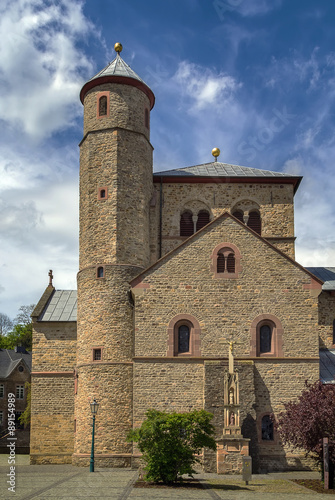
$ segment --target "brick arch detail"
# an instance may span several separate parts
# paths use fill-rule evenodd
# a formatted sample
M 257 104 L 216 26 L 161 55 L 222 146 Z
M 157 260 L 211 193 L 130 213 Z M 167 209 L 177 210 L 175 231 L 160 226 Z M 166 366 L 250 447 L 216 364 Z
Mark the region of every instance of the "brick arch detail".
M 241 254 L 237 246 L 232 243 L 228 242 L 224 242 L 217 245 L 214 249 L 211 255 L 211 262 L 210 269 L 214 274 L 214 278 L 227 279 L 235 279 L 239 277 L 239 273 L 242 271 L 241 260 L 242 259 Z M 235 258 L 235 272 L 233 273 L 223 272 L 225 273 L 217 273 L 217 258 L 219 251 L 224 248 L 228 248 L 232 250 L 234 254 Z
M 201 330 L 200 325 L 197 319 L 192 315 L 186 313 L 184 314 L 179 314 L 173 317 L 169 323 L 167 331 L 168 335 L 167 348 L 167 357 L 182 356 L 186 357 L 195 356 L 201 356 L 200 342 L 200 338 Z M 178 332 L 177 327 L 184 321 L 190 325 L 190 349 L 189 353 L 182 353 L 178 354 Z
M 283 348 L 283 338 L 284 330 L 280 320 L 272 314 L 261 314 L 254 319 L 251 325 L 250 332 L 250 356 L 255 357 L 284 357 Z M 271 352 L 269 353 L 260 354 L 259 349 L 259 327 L 267 321 L 272 322 L 274 326 L 273 330 L 272 347 Z

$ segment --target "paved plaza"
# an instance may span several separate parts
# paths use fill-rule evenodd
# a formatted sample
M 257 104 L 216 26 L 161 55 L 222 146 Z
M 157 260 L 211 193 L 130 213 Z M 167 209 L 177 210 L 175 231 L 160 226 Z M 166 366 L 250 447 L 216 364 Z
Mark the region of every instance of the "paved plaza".
M 173 488 L 139 488 L 134 486 L 138 476 L 137 471 L 126 469 L 97 469 L 94 473 L 90 473 L 88 468 L 80 468 L 69 465 L 29 465 L 29 456 L 17 456 L 15 467 L 15 492 L 8 491 L 9 467 L 6 455 L 0 455 L 0 499 L 41 500 L 83 499 L 144 500 L 168 500 L 177 499 L 186 500 L 190 499 L 209 500 L 310 500 L 324 497 L 292 482 L 292 478 L 319 478 L 318 474 L 313 472 L 275 473 L 260 475 L 253 475 L 252 481 L 246 486 L 239 476 L 227 476 L 204 473 L 197 474 L 196 478 L 201 481 L 203 488 L 199 489 Z

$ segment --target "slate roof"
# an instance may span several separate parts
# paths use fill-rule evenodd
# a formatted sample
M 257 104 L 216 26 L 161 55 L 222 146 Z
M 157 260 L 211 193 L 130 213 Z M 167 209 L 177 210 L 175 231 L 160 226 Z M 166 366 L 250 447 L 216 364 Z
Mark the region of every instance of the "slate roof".
M 23 352 L 17 352 L 14 350 L 0 349 L 0 378 L 3 379 L 7 378 L 12 372 L 12 371 L 21 363 L 22 359 L 31 373 L 31 366 L 32 362 L 31 353 L 29 352 L 21 353 Z
M 158 177 L 171 176 L 178 176 L 182 177 L 186 176 L 207 177 L 258 177 L 265 178 L 263 177 L 282 178 L 297 178 L 297 176 L 284 173 L 258 169 L 254 168 L 235 165 L 218 162 L 211 162 L 203 164 L 159 172 L 155 172 L 154 176 Z
M 55 290 L 43 311 L 39 317 L 37 321 L 77 321 L 77 290 Z
M 324 282 L 322 289 L 326 291 L 330 291 L 335 290 L 335 267 L 307 267 L 305 268 L 309 271 Z
M 130 67 L 121 57 L 118 52 L 113 61 L 109 63 L 106 67 L 89 80 L 90 81 L 101 77 L 110 76 L 119 76 L 131 78 L 135 79 L 143 83 L 145 83 Z
M 335 384 L 335 349 L 327 350 L 329 349 L 323 349 L 319 351 L 320 357 L 320 378 L 323 383 L 330 383 Z

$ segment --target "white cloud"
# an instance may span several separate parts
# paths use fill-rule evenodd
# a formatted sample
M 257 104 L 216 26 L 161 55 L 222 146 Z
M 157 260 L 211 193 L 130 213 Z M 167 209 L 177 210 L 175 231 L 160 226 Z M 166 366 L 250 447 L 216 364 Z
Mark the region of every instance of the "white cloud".
M 0 119 L 14 127 L 20 129 L 36 140 L 50 136 L 53 132 L 71 125 L 81 112 L 78 102 L 78 95 L 82 82 L 83 71 L 93 73 L 92 64 L 77 46 L 78 37 L 82 37 L 93 31 L 92 26 L 84 16 L 82 10 L 82 2 L 61 0 L 55 4 L 49 4 L 41 0 L 5 0 L 0 6 L 0 32 L 1 36 L 0 57 L 0 75 L 2 86 L 0 97 Z
M 192 103 L 190 110 L 199 110 L 211 106 L 211 108 L 217 110 L 223 107 L 226 103 L 230 101 L 237 89 L 241 86 L 233 77 L 225 75 L 221 73 L 217 74 L 213 71 L 185 61 L 180 63 L 172 81 L 176 83 L 182 96 L 190 99 Z

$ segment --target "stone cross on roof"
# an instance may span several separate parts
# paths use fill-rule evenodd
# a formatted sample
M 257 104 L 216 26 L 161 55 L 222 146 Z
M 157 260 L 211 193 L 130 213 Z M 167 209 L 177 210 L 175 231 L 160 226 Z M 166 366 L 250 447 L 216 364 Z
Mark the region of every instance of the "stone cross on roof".
M 52 270 L 49 270 L 48 277 L 49 275 L 49 286 L 53 286 L 52 279 L 53 281 L 53 277 Z

